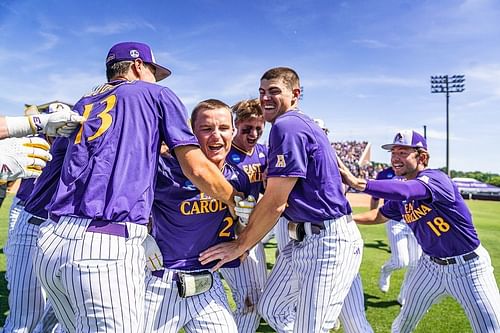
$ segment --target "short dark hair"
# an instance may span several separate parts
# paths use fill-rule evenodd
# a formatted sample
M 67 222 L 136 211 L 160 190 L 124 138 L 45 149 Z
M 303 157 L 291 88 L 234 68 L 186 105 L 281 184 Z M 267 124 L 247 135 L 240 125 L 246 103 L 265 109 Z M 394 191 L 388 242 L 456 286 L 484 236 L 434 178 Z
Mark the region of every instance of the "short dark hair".
M 232 106 L 232 110 L 234 115 L 235 122 L 247 120 L 253 118 L 258 118 L 263 117 L 263 114 L 259 99 L 249 99 L 247 100 L 243 100 L 239 102 Z
M 122 61 L 114 63 L 111 65 L 106 67 L 106 74 L 108 82 L 114 79 L 115 77 L 120 76 L 125 76 L 128 72 L 133 61 Z
M 261 80 L 266 79 L 266 80 L 277 79 L 282 79 L 284 84 L 291 90 L 295 89 L 300 88 L 300 80 L 298 75 L 295 70 L 287 67 L 276 67 L 266 71 L 261 78 Z
M 233 124 L 233 116 L 231 110 L 231 108 L 225 103 L 217 99 L 208 99 L 198 103 L 194 108 L 191 114 L 191 128 L 194 129 L 195 127 L 195 123 L 198 113 L 203 110 L 213 110 L 221 108 L 223 108 L 227 109 L 231 116 L 231 124 Z

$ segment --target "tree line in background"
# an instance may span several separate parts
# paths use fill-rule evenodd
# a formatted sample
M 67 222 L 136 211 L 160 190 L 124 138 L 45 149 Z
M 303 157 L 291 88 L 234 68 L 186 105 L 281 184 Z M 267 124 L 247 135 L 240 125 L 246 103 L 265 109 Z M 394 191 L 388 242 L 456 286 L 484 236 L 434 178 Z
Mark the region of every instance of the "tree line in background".
M 457 178 L 455 177 L 466 178 L 472 178 L 480 181 L 485 183 L 500 187 L 500 176 L 499 174 L 491 173 L 486 173 L 478 171 L 465 172 L 461 171 L 451 170 L 451 178 Z M 442 171 L 446 173 L 445 168 L 441 168 Z

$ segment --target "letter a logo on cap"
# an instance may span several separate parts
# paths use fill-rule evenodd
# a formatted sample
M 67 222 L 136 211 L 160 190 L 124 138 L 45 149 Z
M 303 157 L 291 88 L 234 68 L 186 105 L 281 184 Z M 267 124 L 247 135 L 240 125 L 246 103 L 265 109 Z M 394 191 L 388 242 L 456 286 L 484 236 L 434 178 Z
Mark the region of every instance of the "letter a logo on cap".
M 403 135 L 401 133 L 397 133 L 396 137 L 394 139 L 394 143 L 403 143 Z

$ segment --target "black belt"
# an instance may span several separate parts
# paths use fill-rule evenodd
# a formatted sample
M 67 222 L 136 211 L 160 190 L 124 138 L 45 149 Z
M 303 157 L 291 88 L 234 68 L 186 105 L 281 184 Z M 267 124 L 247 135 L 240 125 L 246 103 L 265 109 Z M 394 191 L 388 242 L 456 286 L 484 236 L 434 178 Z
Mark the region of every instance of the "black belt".
M 430 257 L 430 260 L 440 265 L 445 265 L 456 264 L 457 262 L 458 261 L 454 258 L 450 258 L 446 259 L 435 257 Z M 478 257 L 478 254 L 474 253 L 476 252 L 471 252 L 469 253 L 462 256 L 462 257 L 464 261 L 468 261 Z
M 320 234 L 321 230 L 325 230 L 326 229 L 324 223 L 325 222 L 312 222 L 311 225 L 311 232 L 314 234 Z
M 16 205 L 25 206 L 26 202 L 25 200 L 20 200 L 16 203 L 18 204 Z
M 42 223 L 46 221 L 46 219 L 41 218 L 34 216 L 32 216 L 27 222 L 30 224 L 38 226 L 42 224 Z

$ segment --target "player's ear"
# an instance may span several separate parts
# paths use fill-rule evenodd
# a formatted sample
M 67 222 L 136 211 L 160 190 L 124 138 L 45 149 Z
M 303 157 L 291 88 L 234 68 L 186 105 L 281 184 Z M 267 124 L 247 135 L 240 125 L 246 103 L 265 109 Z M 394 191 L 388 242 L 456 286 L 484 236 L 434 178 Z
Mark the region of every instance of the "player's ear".
M 301 91 L 300 88 L 296 88 L 292 90 L 292 100 L 291 104 L 292 106 L 298 103 L 298 102 L 300 95 Z
M 145 65 L 144 64 L 140 58 L 136 59 L 135 59 L 131 65 L 132 73 L 133 71 L 134 76 L 138 78 L 140 77 L 141 70 L 142 68 L 140 67 Z

